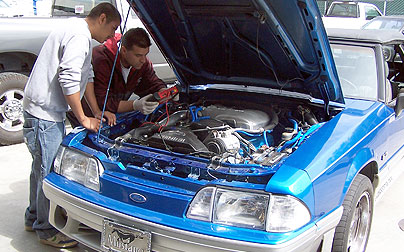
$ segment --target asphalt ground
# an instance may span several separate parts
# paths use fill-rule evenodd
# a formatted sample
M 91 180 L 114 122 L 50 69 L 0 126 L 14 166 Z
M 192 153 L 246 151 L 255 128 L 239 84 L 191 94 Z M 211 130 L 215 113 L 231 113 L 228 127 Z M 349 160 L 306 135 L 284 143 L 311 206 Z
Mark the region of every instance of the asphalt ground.
M 28 204 L 28 193 L 30 168 L 32 159 L 24 143 L 10 146 L 0 146 L 0 222 L 0 252 L 7 252 L 11 251 L 28 252 L 72 251 L 77 252 L 93 252 L 95 251 L 80 244 L 78 247 L 70 249 L 56 249 L 39 243 L 35 233 L 24 231 L 24 212 Z M 404 251 L 404 232 L 399 228 L 398 224 L 400 220 L 404 219 L 404 173 L 402 173 L 386 191 L 381 199 L 376 203 L 372 228 L 368 245 L 366 252 L 395 252 Z

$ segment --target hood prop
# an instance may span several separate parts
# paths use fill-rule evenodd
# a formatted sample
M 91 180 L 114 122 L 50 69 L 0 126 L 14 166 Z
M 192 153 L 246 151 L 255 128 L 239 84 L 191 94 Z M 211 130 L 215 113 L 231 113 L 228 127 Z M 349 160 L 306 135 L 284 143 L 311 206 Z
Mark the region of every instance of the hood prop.
M 327 116 L 327 119 L 330 119 L 329 105 L 330 101 L 330 96 L 329 92 L 327 88 L 328 84 L 327 86 L 328 77 L 326 75 L 322 75 L 320 78 L 321 81 L 320 86 L 320 91 L 321 89 L 322 96 L 324 100 L 324 109 Z
M 102 123 L 102 119 L 104 118 L 104 114 L 107 100 L 113 75 L 117 60 L 120 48 L 122 43 L 119 43 L 115 57 L 108 84 L 108 89 L 107 87 L 106 95 L 104 101 L 101 117 L 101 125 Z M 129 6 L 127 15 L 126 16 L 123 28 L 120 25 L 120 29 L 123 36 L 123 31 L 125 30 L 128 18 L 130 13 L 131 7 Z M 99 127 L 96 140 L 99 141 L 100 137 L 101 127 Z

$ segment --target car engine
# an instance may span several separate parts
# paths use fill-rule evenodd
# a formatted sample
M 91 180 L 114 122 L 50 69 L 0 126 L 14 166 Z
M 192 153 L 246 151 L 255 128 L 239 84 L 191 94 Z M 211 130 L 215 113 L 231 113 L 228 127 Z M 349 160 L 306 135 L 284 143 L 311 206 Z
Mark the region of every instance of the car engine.
M 210 159 L 210 169 L 223 163 L 238 164 L 258 164 L 262 166 L 272 166 L 276 164 L 295 149 L 316 129 L 321 125 L 311 110 L 298 104 L 296 109 L 292 110 L 275 106 L 266 107 L 265 111 L 256 109 L 224 106 L 220 104 L 200 105 L 179 104 L 167 106 L 163 104 L 160 108 L 148 117 L 147 121 L 122 136 L 117 137 L 114 141 L 142 145 L 165 150 L 172 152 L 202 157 Z

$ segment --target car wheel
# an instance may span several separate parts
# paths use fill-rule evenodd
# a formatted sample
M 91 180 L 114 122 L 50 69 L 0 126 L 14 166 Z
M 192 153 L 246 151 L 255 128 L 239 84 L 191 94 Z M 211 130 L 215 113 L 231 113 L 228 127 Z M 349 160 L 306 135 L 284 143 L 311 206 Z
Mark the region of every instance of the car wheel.
M 22 131 L 23 127 L 23 107 L 22 105 L 24 93 L 24 88 L 27 81 L 28 77 L 22 74 L 16 73 L 4 72 L 6 73 L 0 73 L 0 144 L 5 145 L 20 143 L 23 141 L 23 135 Z
M 361 174 L 358 174 L 347 193 L 343 203 L 343 208 L 344 208 L 342 217 L 336 229 L 333 243 L 332 252 L 363 252 L 365 250 L 369 236 L 373 212 L 373 187 L 369 178 Z

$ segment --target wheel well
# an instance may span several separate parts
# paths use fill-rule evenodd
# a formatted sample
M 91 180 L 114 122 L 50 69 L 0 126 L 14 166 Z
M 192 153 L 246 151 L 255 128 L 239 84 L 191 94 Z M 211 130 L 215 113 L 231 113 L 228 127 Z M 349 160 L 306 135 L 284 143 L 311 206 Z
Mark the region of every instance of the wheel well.
M 376 186 L 375 183 L 377 183 L 376 174 L 377 176 L 378 170 L 378 166 L 376 162 L 374 161 L 372 161 L 362 168 L 359 173 L 364 175 L 369 178 L 373 185 Z
M 14 72 L 23 74 L 28 76 L 30 73 L 37 58 L 38 57 L 34 54 L 23 52 L 6 52 L 4 53 L 0 53 L 0 73 L 3 72 Z

